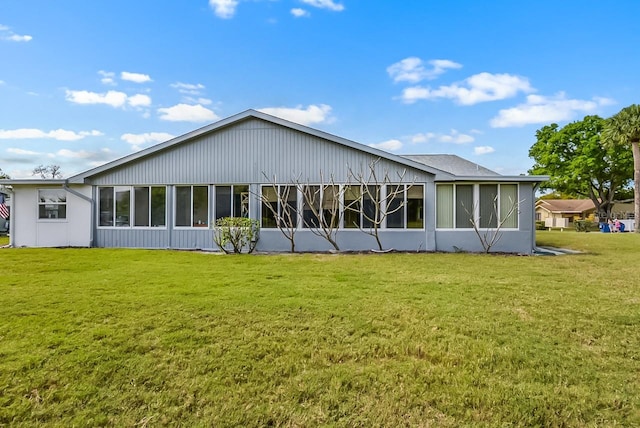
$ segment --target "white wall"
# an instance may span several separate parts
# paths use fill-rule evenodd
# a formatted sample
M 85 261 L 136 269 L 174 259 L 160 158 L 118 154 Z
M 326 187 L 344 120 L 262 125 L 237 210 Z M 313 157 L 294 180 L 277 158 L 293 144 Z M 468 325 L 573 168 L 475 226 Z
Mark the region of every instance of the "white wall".
M 35 183 L 31 185 L 13 185 L 14 194 L 12 200 L 12 212 L 11 219 L 13 223 L 11 242 L 16 247 L 56 247 L 75 246 L 86 247 L 90 246 L 91 236 L 91 226 L 92 212 L 91 203 L 67 191 L 66 219 L 38 219 L 38 189 L 60 188 L 62 186 L 39 186 Z M 86 196 L 91 198 L 91 186 L 71 186 L 72 189 Z

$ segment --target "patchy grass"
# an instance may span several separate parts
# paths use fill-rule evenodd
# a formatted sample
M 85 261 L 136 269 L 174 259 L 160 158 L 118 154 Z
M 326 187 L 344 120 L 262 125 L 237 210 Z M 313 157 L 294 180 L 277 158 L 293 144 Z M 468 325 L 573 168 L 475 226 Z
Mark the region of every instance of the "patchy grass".
M 640 288 L 636 279 L 640 235 L 541 231 L 539 243 L 586 251 L 582 255 L 529 257 L 458 254 L 436 254 L 223 256 L 190 252 L 100 249 L 0 249 L 3 271 L 0 292 L 0 426 L 166 426 L 319 426 L 640 426 Z

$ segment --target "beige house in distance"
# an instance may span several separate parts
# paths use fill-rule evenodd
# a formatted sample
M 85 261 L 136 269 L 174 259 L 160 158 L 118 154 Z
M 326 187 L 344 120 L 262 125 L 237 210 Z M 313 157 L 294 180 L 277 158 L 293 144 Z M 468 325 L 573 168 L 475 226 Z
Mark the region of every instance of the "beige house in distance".
M 535 205 L 535 221 L 545 221 L 545 227 L 554 227 L 565 228 L 572 227 L 574 218 L 586 218 L 590 215 L 595 213 L 595 204 L 589 199 L 539 199 Z

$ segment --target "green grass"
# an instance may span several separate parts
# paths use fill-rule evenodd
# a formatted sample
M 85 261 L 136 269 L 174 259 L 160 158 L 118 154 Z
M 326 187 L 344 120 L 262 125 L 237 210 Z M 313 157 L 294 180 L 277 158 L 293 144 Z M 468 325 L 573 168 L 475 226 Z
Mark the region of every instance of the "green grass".
M 539 243 L 585 250 L 582 255 L 530 257 L 462 254 L 306 255 L 226 256 L 191 252 L 96 249 L 1 249 L 0 321 L 0 426 L 321 426 L 640 426 L 640 287 L 637 283 L 640 235 L 541 231 Z

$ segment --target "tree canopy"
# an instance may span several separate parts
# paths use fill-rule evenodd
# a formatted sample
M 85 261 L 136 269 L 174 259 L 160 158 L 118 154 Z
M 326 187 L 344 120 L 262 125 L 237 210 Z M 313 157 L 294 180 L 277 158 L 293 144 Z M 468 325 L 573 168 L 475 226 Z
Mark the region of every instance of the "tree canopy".
M 607 121 L 597 116 L 587 116 L 582 120 L 568 124 L 561 128 L 556 124 L 547 125 L 536 132 L 537 140 L 529 151 L 529 155 L 536 162 L 529 172 L 533 174 L 550 175 L 550 180 L 542 185 L 542 188 L 551 189 L 564 194 L 579 198 L 591 198 L 599 214 L 609 217 L 616 192 L 623 190 L 629 185 L 633 170 L 633 158 L 627 146 L 602 145 L 602 133 Z
M 62 178 L 61 167 L 58 165 L 51 164 L 46 166 L 40 165 L 33 170 L 31 175 L 40 175 L 40 177 L 44 179 L 47 178 L 57 179 L 58 178 Z
M 603 135 L 604 142 L 607 147 L 616 148 L 627 151 L 630 144 L 633 158 L 634 201 L 634 217 L 636 221 L 636 225 L 635 229 L 636 233 L 640 233 L 640 193 L 640 105 L 634 104 L 625 108 L 607 120 Z
M 8 179 L 11 177 L 7 174 L 6 174 L 0 167 L 0 179 Z

